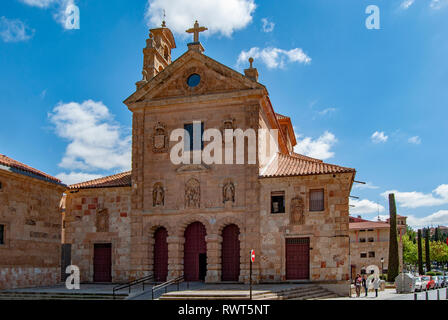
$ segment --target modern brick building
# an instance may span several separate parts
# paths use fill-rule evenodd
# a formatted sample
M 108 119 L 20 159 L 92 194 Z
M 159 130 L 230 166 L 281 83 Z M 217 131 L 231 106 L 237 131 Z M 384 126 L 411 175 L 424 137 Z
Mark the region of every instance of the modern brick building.
M 137 90 L 124 102 L 133 116 L 132 171 L 71 186 L 67 192 L 65 220 L 65 243 L 71 245 L 71 263 L 80 266 L 83 281 L 107 281 L 120 282 L 152 274 L 160 281 L 181 276 L 190 281 L 220 282 L 224 281 L 247 282 L 249 275 L 249 250 L 255 249 L 256 260 L 253 266 L 254 277 L 256 282 L 315 281 L 337 292 L 348 294 L 350 273 L 349 256 L 349 197 L 355 174 L 354 169 L 339 166 L 294 153 L 294 147 L 297 143 L 290 118 L 275 113 L 266 87 L 258 82 L 258 71 L 251 64 L 244 75 L 206 56 L 200 41 L 188 44 L 188 50 L 175 61 L 171 60 L 171 50 L 177 46 L 169 28 L 163 27 L 151 30 L 144 50 L 143 79 L 137 83 Z M 170 141 L 171 132 L 180 128 L 190 132 L 193 123 L 200 123 L 202 130 L 249 129 L 277 129 L 279 151 L 270 161 L 239 164 L 174 164 L 170 157 L 170 151 L 177 142 Z M 249 151 L 246 143 L 243 154 L 248 158 Z M 196 24 L 193 33 L 201 30 Z
M 0 155 L 0 289 L 53 285 L 59 283 L 61 272 L 60 266 L 61 244 L 61 223 L 62 219 L 60 205 L 62 195 L 66 188 L 58 179 L 44 173 L 3 155 Z

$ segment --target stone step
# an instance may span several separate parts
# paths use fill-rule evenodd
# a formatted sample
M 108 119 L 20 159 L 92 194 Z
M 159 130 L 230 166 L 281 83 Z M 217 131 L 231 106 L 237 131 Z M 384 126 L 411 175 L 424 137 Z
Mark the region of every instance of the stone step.
M 327 290 L 316 285 L 307 285 L 294 288 L 287 289 L 276 292 L 267 291 L 254 293 L 252 297 L 255 300 L 299 300 L 318 299 L 322 297 L 329 298 L 334 298 L 339 296 Z M 237 293 L 233 294 L 229 293 L 225 294 L 221 294 L 218 292 L 213 292 L 209 293 L 201 291 L 194 292 L 193 290 L 188 292 L 171 292 L 171 293 L 162 295 L 158 300 L 245 300 L 249 299 L 249 294 L 245 292 Z
M 105 294 L 83 293 L 53 293 L 31 292 L 2 292 L 0 295 L 0 300 L 110 300 L 114 299 L 113 294 Z M 126 299 L 129 295 L 121 294 L 116 294 L 115 299 L 119 300 Z

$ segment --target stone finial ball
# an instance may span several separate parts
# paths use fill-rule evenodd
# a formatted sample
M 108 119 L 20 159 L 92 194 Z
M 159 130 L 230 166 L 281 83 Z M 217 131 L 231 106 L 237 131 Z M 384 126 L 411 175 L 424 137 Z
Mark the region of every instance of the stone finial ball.
M 254 61 L 254 60 L 251 56 L 249 59 L 250 66 L 252 67 L 252 65 Z

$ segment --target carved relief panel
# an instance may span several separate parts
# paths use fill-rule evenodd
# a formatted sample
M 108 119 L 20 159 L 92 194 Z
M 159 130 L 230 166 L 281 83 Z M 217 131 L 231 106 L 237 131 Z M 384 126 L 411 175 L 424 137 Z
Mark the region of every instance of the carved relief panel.
M 189 180 L 188 181 L 185 186 L 185 208 L 200 208 L 200 185 L 199 181 L 193 178 Z
M 290 220 L 290 224 L 301 225 L 305 224 L 304 210 L 305 206 L 303 198 L 299 196 L 295 196 L 291 201 Z

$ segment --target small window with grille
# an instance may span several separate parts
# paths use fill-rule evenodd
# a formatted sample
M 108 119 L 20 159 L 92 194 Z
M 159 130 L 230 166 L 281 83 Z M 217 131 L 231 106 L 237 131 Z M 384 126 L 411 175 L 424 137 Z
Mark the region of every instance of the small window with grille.
M 369 237 L 368 240 L 368 242 L 374 242 L 374 238 L 373 237 Z
M 309 203 L 310 211 L 323 211 L 325 210 L 324 199 L 324 189 L 317 189 L 315 190 L 310 190 L 310 196 Z
M 374 258 L 375 256 L 375 252 L 371 251 L 370 253 L 369 251 L 369 258 Z
M 364 243 L 365 241 L 366 243 L 366 239 L 364 238 L 360 238 L 359 241 L 360 242 Z
M 361 253 L 360 256 L 362 258 L 367 258 L 367 253 Z
M 271 212 L 272 214 L 276 214 L 285 213 L 285 192 L 283 191 L 279 192 L 272 192 L 271 195 Z

